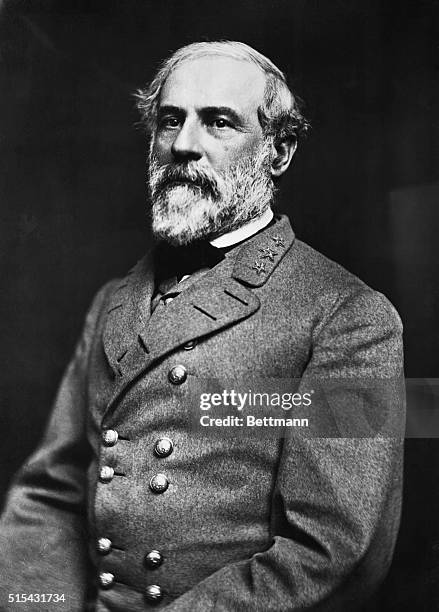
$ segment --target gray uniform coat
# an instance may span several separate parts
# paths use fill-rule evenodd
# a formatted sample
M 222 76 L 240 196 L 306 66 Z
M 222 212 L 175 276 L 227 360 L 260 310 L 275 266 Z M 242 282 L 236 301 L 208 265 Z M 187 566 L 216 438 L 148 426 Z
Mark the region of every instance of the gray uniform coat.
M 228 253 L 225 259 L 179 295 L 172 303 L 149 314 L 155 274 L 149 256 L 139 262 L 124 280 L 109 283 L 98 293 L 88 314 L 82 337 L 60 387 L 44 440 L 22 469 L 11 490 L 1 525 L 1 610 L 84 610 L 86 598 L 97 611 L 125 612 L 147 610 L 153 605 L 144 597 L 149 585 L 160 585 L 165 596 L 155 607 L 170 612 L 244 611 L 353 610 L 377 587 L 389 566 L 400 514 L 402 441 L 395 438 L 370 439 L 313 438 L 287 433 L 283 439 L 263 436 L 203 436 L 187 423 L 187 401 L 196 382 L 214 378 L 229 386 L 236 379 L 320 377 L 395 378 L 402 374 L 401 324 L 395 310 L 384 297 L 294 237 L 287 217 L 278 217 L 274 224 Z M 7 603 L 8 593 L 65 593 L 65 604 Z M 173 441 L 173 452 L 164 458 L 154 454 L 155 441 L 165 436 Z M 169 485 L 161 494 L 151 491 L 150 478 L 164 473 Z M 154 569 L 145 562 L 145 554 L 158 549 L 164 561 Z M 187 377 L 174 382 L 168 373 L 177 365 L 185 366 Z M 108 429 L 118 431 L 117 443 L 109 447 L 101 435 Z M 105 589 L 96 578 L 101 574 L 114 576 Z M 98 538 L 106 538 L 107 550 L 97 552 Z M 382 398 L 371 394 L 367 401 L 380 405 Z M 402 401 L 391 407 L 402 415 Z M 112 470 L 99 478 L 103 465 Z

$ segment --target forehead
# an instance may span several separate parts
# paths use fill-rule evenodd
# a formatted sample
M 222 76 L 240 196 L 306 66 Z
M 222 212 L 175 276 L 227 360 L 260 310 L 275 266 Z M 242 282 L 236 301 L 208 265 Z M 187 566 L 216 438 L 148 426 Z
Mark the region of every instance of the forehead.
M 263 101 L 265 86 L 265 75 L 257 65 L 249 61 L 217 56 L 208 56 L 201 58 L 184 61 L 175 67 L 164 83 L 161 93 L 160 104 L 182 107 L 214 107 L 225 106 L 244 111 L 256 111 Z

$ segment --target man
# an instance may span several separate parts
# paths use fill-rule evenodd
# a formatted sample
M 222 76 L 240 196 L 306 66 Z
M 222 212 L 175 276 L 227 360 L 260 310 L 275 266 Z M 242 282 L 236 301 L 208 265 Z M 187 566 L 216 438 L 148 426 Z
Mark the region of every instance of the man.
M 190 393 L 210 379 L 224 384 L 264 378 L 274 381 L 302 379 L 298 389 L 304 391 L 307 380 L 369 379 L 393 382 L 402 373 L 401 326 L 394 309 L 384 297 L 295 238 L 287 218 L 271 213 L 275 182 L 288 168 L 305 122 L 282 73 L 270 60 L 241 42 L 195 43 L 181 49 L 165 62 L 149 87 L 137 95 L 150 140 L 149 180 L 154 248 L 123 280 L 111 282 L 98 293 L 87 317 L 83 335 L 61 385 L 44 441 L 22 469 L 11 491 L 2 524 L 2 609 L 61 609 L 129 612 L 155 607 L 168 611 L 238 611 L 353 610 L 360 607 L 380 584 L 390 562 L 400 516 L 402 440 L 392 437 L 313 438 L 284 432 L 284 436 L 203 436 L 190 419 Z M 40 593 L 39 603 L 16 603 L 19 593 Z M 366 403 L 383 406 L 383 398 L 373 391 L 366 394 Z M 56 608 L 40 602 L 44 593 L 57 594 Z M 401 415 L 401 401 L 391 402 L 391 409 Z

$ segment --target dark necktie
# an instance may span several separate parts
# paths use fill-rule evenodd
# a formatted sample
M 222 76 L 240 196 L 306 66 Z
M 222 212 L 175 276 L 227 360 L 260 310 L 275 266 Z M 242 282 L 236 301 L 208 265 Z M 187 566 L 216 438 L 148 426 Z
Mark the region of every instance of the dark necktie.
M 174 247 L 164 244 L 158 246 L 155 254 L 156 282 L 156 289 L 151 304 L 151 314 L 160 303 L 165 305 L 171 301 L 183 290 L 192 284 L 206 272 L 220 262 L 224 257 L 223 250 L 212 246 L 209 242 L 203 241 L 183 247 Z

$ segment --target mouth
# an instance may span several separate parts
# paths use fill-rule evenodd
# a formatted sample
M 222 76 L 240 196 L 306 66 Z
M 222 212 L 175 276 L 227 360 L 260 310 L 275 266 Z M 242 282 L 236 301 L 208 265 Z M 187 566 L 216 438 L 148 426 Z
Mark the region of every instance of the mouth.
M 162 189 L 170 189 L 181 186 L 187 186 L 196 188 L 200 186 L 198 182 L 191 180 L 187 178 L 175 178 L 167 179 L 162 185 Z
M 179 187 L 183 187 L 191 190 L 195 192 L 201 192 L 205 196 L 212 195 L 212 190 L 210 186 L 204 184 L 200 181 L 187 179 L 175 179 L 173 180 L 167 181 L 166 185 L 163 186 L 163 190 L 171 190 L 176 189 Z
M 173 186 L 184 185 L 197 186 L 197 184 L 196 182 L 189 179 L 175 179 L 170 181 L 169 180 L 169 185 Z
M 216 197 L 217 190 L 214 185 L 207 181 L 205 181 L 201 178 L 197 178 L 193 179 L 188 177 L 167 177 L 158 187 L 159 191 L 165 192 L 181 187 L 189 188 L 197 192 L 201 192 L 205 196 Z

